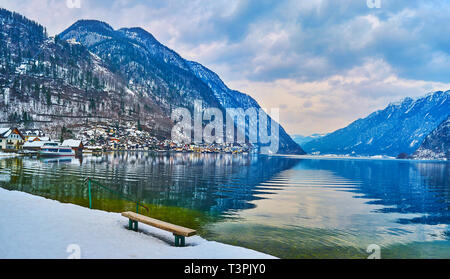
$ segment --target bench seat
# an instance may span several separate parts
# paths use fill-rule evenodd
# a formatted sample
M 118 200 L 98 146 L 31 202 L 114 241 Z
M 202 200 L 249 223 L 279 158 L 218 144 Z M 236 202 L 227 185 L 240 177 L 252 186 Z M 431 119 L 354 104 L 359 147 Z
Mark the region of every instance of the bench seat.
M 166 222 L 145 216 L 137 213 L 128 211 L 120 214 L 129 219 L 129 229 L 133 229 L 137 232 L 137 221 L 166 231 L 172 232 L 175 237 L 175 246 L 184 246 L 185 242 L 185 237 L 196 235 L 196 231 L 195 230 L 176 225 Z M 134 228 L 132 227 L 134 223 Z M 181 240 L 181 244 L 179 243 Z

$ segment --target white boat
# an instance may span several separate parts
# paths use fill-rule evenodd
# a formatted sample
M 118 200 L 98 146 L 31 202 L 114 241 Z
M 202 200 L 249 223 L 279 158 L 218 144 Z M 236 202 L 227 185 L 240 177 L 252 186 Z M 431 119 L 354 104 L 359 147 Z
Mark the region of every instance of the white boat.
M 39 155 L 43 157 L 52 157 L 71 156 L 75 156 L 75 152 L 71 147 L 65 146 L 60 146 L 58 143 L 54 142 L 47 142 L 42 146 L 40 152 L 39 150 Z

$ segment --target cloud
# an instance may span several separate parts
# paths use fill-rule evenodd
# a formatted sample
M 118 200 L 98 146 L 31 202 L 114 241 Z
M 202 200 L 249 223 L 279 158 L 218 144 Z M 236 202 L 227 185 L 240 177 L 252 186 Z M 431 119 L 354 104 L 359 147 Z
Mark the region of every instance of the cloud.
M 298 81 L 291 79 L 280 79 L 270 82 L 243 80 L 231 82 L 233 87 L 241 88 L 250 93 L 257 92 L 257 99 L 264 108 L 280 107 L 280 122 L 289 133 L 298 133 L 302 134 L 323 133 L 331 132 L 338 128 L 346 126 L 358 118 L 366 117 L 373 111 L 384 108 L 390 102 L 397 101 L 406 96 L 417 97 L 429 92 L 440 90 L 446 90 L 450 87 L 450 83 L 432 82 L 399 78 L 390 65 L 381 59 L 372 59 L 366 61 L 363 65 L 323 79 L 314 81 Z
M 69 9 L 65 0 L 11 1 L 0 0 L 0 5 L 19 12 L 45 25 L 51 34 L 59 33 L 76 20 L 82 18 L 99 19 L 110 23 L 114 28 L 140 26 L 152 33 L 161 41 L 191 59 L 199 61 L 214 68 L 217 64 L 224 69 L 223 64 L 227 64 L 226 78 L 234 79 L 233 73 L 245 74 L 248 79 L 256 81 L 269 81 L 281 78 L 290 78 L 298 80 L 313 80 L 330 76 L 362 64 L 368 58 L 381 58 L 391 65 L 401 77 L 435 81 L 450 82 L 450 75 L 445 74 L 450 71 L 450 4 L 443 1 L 381 1 L 381 9 L 369 9 L 364 0 L 340 1 L 327 0 L 239 1 L 203 1 L 169 0 L 165 1 L 97 0 L 81 0 L 81 9 Z
M 286 105 L 285 120 L 289 132 L 300 133 L 330 131 L 341 127 L 352 121 L 386 105 L 390 101 L 406 96 L 421 95 L 435 88 L 445 89 L 450 79 L 450 2 L 437 0 L 381 1 L 381 9 L 370 9 L 364 0 L 337 1 L 333 0 L 282 0 L 278 1 L 258 0 L 164 0 L 113 0 L 82 0 L 81 9 L 69 9 L 64 0 L 14 1 L 0 0 L 0 6 L 19 12 L 47 27 L 50 34 L 58 34 L 79 18 L 98 19 L 109 23 L 115 28 L 139 26 L 153 34 L 159 41 L 178 52 L 184 57 L 201 63 L 219 74 L 230 87 L 250 94 L 262 103 Z

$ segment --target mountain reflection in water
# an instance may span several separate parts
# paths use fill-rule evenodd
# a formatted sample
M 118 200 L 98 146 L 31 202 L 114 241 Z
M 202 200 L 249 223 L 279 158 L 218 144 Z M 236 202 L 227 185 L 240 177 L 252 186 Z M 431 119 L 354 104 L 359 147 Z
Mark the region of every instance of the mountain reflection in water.
M 250 248 L 285 258 L 365 258 L 367 245 L 376 244 L 382 248 L 382 257 L 405 258 L 450 257 L 449 203 L 450 199 L 450 164 L 446 162 L 398 160 L 358 159 L 335 159 L 252 155 L 177 153 L 115 152 L 98 157 L 88 156 L 83 158 L 42 160 L 27 158 L 12 158 L 0 160 L 0 186 L 7 189 L 23 191 L 70 203 L 88 206 L 88 191 L 82 184 L 84 178 L 89 177 L 121 193 L 144 202 L 151 211 L 142 213 L 166 221 L 198 229 L 201 237 Z M 105 190 L 93 189 L 93 208 L 117 212 L 135 209 L 135 205 Z

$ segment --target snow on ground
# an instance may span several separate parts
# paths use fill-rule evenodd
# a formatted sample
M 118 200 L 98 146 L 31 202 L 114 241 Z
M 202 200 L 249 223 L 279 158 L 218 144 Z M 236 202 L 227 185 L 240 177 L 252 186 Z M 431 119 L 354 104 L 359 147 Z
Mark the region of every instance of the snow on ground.
M 275 257 L 248 249 L 206 240 L 198 236 L 186 238 L 186 247 L 173 247 L 174 238 L 171 233 L 139 223 L 139 232 L 127 230 L 128 219 L 117 213 L 94 210 L 72 204 L 67 204 L 22 192 L 16 191 L 10 191 L 0 188 L 0 258 L 67 258 L 75 253 L 72 244 L 79 245 L 81 258 L 186 258 L 190 259 L 205 258 L 248 258 L 255 259 Z

